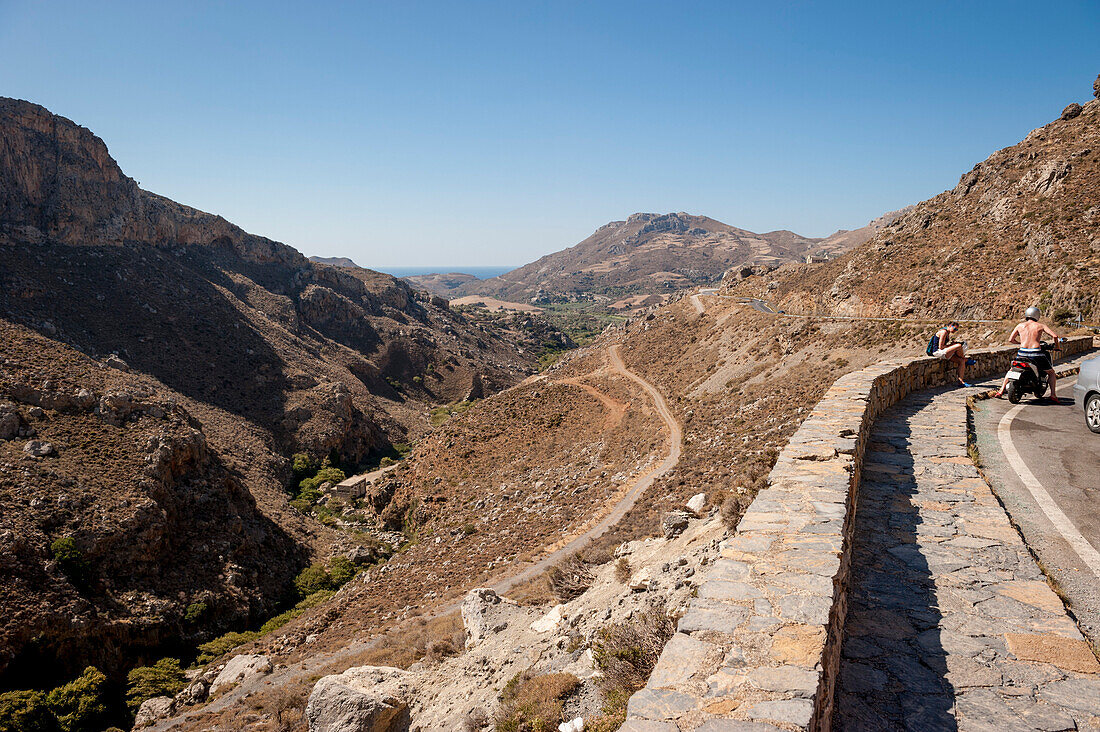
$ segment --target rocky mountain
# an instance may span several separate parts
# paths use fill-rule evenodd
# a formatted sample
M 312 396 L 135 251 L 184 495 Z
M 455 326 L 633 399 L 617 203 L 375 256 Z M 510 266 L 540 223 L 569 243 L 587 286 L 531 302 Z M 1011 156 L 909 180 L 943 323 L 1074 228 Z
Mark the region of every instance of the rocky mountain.
M 344 257 L 332 257 L 310 256 L 309 260 L 315 263 L 347 268 L 360 268 L 351 258 Z
M 546 333 L 470 322 L 438 299 L 386 274 L 314 263 L 287 245 L 249 234 L 225 220 L 143 190 L 120 170 L 101 139 L 83 127 L 28 102 L 0 97 L 0 565 L 0 683 L 66 680 L 90 663 L 111 674 L 227 629 L 271 616 L 304 564 L 346 541 L 346 536 L 288 506 L 289 455 L 300 451 L 352 467 L 427 432 L 429 408 L 461 399 L 473 389 L 488 394 L 526 376 Z
M 1100 99 L 1083 104 L 1070 104 L 1056 120 L 1030 133 L 1018 144 L 999 150 L 964 174 L 955 187 L 917 205 L 844 256 L 825 264 L 796 266 L 737 284 L 738 293 L 765 297 L 788 311 L 873 315 L 922 315 L 996 319 L 1018 317 L 1022 308 L 1035 303 L 1056 320 L 1065 321 L 1081 316 L 1094 324 L 1100 317 Z
M 758 234 L 706 217 L 680 213 L 663 214 L 637 213 L 622 221 L 610 222 L 573 247 L 552 254 L 496 278 L 481 280 L 464 274 L 430 275 L 408 278 L 417 285 L 444 296 L 486 295 L 509 301 L 570 299 L 594 294 L 615 296 L 657 294 L 718 281 L 727 270 L 740 266 L 776 267 L 784 263 L 802 261 L 808 254 L 836 254 L 867 239 L 871 233 L 892 215 L 887 215 L 856 231 L 840 231 L 827 238 L 807 238 L 785 229 Z

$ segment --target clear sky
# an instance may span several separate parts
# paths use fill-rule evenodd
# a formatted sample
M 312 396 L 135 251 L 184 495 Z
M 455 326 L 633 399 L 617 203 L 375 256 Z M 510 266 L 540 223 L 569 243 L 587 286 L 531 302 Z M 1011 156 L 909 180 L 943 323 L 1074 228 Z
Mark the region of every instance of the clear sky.
M 1056 117 L 1068 102 L 1087 100 L 1100 65 L 1100 2 L 625 2 L 217 2 L 0 2 L 0 94 L 31 100 L 94 130 L 126 171 L 147 189 L 225 217 L 251 231 L 289 243 L 308 254 L 348 255 L 364 266 L 518 265 L 578 242 L 602 224 L 637 211 L 698 213 L 757 232 L 785 228 L 807 235 L 826 235 L 951 188 L 972 165 Z

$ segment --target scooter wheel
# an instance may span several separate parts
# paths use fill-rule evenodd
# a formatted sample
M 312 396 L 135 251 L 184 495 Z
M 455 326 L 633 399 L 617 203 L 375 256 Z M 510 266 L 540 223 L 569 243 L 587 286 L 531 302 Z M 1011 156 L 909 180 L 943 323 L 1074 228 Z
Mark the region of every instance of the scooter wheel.
M 1037 398 L 1042 399 L 1047 391 L 1048 384 L 1046 382 L 1042 382 L 1034 388 L 1034 393 Z
M 1021 401 L 1021 394 L 1018 385 L 1015 381 L 1010 381 L 1006 389 L 1006 394 L 1010 403 L 1017 404 Z

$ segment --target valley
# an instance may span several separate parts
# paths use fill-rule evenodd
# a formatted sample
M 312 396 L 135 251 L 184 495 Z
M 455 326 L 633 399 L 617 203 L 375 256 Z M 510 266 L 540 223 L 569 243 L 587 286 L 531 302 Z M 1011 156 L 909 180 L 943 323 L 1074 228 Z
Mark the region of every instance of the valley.
M 979 525 L 998 507 L 967 457 L 966 390 L 945 388 L 943 363 L 923 355 L 933 324 L 957 318 L 979 369 L 993 373 L 1021 302 L 1035 302 L 1086 352 L 1098 310 L 1100 99 L 1080 105 L 975 167 L 954 189 L 850 231 L 814 240 L 784 230 L 758 234 L 687 213 L 639 214 L 605 225 L 581 243 L 495 278 L 429 274 L 400 279 L 360 267 L 347 257 L 315 258 L 139 188 L 91 131 L 26 101 L 1 98 L 0 108 L 0 495 L 0 730 L 52 728 L 74 704 L 86 715 L 70 732 L 110 725 L 167 730 L 242 729 L 264 731 L 543 729 L 581 716 L 590 730 L 694 729 L 761 720 L 777 731 L 811 728 L 810 717 L 856 724 L 861 680 L 829 675 L 859 656 L 843 641 L 848 566 L 817 572 L 852 544 L 834 519 L 856 500 L 829 491 L 858 489 L 864 452 L 846 440 L 872 440 L 863 481 L 884 506 L 904 503 L 881 479 L 909 451 L 935 468 L 910 472 L 936 503 L 916 507 Z M 919 610 L 893 628 L 875 627 L 876 556 L 862 539 L 852 636 L 873 636 L 875 663 L 888 664 L 890 642 L 918 635 Z M 991 569 L 999 562 L 1043 585 L 1017 537 L 991 537 L 958 534 Z M 1083 661 L 1027 688 L 1036 704 L 1066 679 L 1092 689 L 1095 659 L 1086 645 Z M 1073 623 L 1043 595 L 1043 613 L 1028 630 L 1078 641 Z M 965 625 L 966 639 L 1017 633 L 1013 610 L 994 605 L 983 629 Z M 891 431 L 933 423 L 943 441 L 904 441 Z M 908 543 L 935 558 L 941 536 L 933 532 Z M 342 492 L 341 480 L 369 471 L 359 493 Z M 993 540 L 1004 540 L 1020 561 L 1004 562 Z M 536 697 L 550 722 L 523 705 Z M 869 436 L 880 405 L 893 408 Z M 981 566 L 966 578 L 984 592 Z M 383 708 L 386 724 L 364 722 Z M 785 522 L 803 509 L 815 519 Z

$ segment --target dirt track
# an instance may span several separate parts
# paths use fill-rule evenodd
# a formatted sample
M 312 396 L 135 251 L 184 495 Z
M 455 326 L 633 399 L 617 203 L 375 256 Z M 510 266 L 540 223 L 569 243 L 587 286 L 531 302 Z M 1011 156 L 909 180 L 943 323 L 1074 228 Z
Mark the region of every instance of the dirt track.
M 668 453 L 657 466 L 634 479 L 620 495 L 619 499 L 594 525 L 556 548 L 544 557 L 511 576 L 501 578 L 487 585 L 501 595 L 534 579 L 569 556 L 584 548 L 617 523 L 656 480 L 674 468 L 679 461 L 682 449 L 682 428 L 673 415 L 664 397 L 654 385 L 628 369 L 622 360 L 618 344 L 607 348 L 608 371 L 632 380 L 649 396 L 668 433 Z M 194 708 L 175 718 L 161 721 L 148 729 L 155 731 L 177 729 L 197 716 L 223 711 L 242 701 L 250 694 L 322 673 L 336 673 L 341 662 L 348 662 L 372 647 L 379 639 L 357 642 L 332 652 L 316 654 L 306 659 L 245 682 L 207 705 Z M 613 426 L 621 420 L 627 406 L 576 378 L 560 380 L 581 388 L 597 397 L 609 411 L 605 426 Z M 459 610 L 462 600 L 461 596 L 420 619 L 440 617 Z

